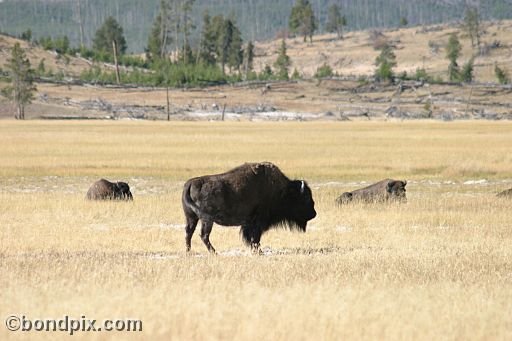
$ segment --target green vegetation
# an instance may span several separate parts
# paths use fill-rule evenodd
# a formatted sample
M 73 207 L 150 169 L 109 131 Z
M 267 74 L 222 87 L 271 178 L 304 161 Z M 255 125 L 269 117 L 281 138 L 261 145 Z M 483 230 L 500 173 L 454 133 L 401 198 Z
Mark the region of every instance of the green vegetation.
M 323 64 L 322 66 L 318 67 L 315 73 L 314 77 L 317 78 L 324 78 L 331 77 L 335 74 L 334 73 L 331 67 L 327 64 Z
M 463 28 L 466 32 L 471 40 L 471 44 L 473 48 L 480 46 L 480 18 L 477 7 L 470 7 L 468 6 L 465 11 L 464 16 Z
M 317 28 L 317 20 L 313 9 L 311 3 L 307 0 L 297 0 L 295 6 L 291 10 L 289 21 L 289 29 L 292 34 L 296 34 L 304 36 L 304 42 L 306 42 L 308 36 L 312 44 L 312 37 Z
M 276 75 L 277 79 L 282 80 L 288 80 L 289 78 L 289 68 L 291 64 L 290 57 L 288 56 L 286 50 L 287 52 L 286 43 L 284 39 L 283 39 L 281 43 L 280 47 L 278 51 L 278 55 L 277 59 L 274 64 L 274 68 L 276 69 Z
M 30 62 L 19 43 L 16 43 L 12 49 L 11 56 L 7 61 L 7 67 L 10 77 L 10 85 L 1 90 L 1 94 L 8 98 L 14 105 L 16 109 L 15 118 L 21 120 L 25 119 L 25 106 L 31 103 L 36 89 L 35 85 L 33 83 L 34 71 L 31 67 Z
M 498 64 L 495 64 L 494 72 L 497 79 L 500 84 L 508 84 L 510 83 L 510 79 L 507 71 L 499 67 Z
M 380 54 L 376 59 L 375 64 L 377 67 L 375 74 L 377 81 L 392 81 L 394 76 L 393 69 L 396 65 L 396 57 L 390 45 L 386 44 L 383 48 Z
M 325 29 L 328 32 L 332 33 L 336 32 L 338 39 L 343 39 L 343 27 L 347 25 L 346 17 L 341 15 L 341 11 L 339 5 L 333 3 L 329 8 L 328 13 L 328 17 Z
M 450 63 L 448 69 L 448 75 L 449 81 L 460 81 L 460 71 L 457 62 L 457 60 L 460 55 L 462 48 L 459 40 L 456 33 L 452 33 L 449 38 L 448 43 L 446 47 L 446 56 Z

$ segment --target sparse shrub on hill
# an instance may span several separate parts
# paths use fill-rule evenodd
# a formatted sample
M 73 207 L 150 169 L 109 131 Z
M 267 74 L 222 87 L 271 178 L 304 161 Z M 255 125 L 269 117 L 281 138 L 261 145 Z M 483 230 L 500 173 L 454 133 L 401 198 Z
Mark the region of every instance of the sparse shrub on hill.
M 500 84 L 508 84 L 510 83 L 510 79 L 506 70 L 499 67 L 498 64 L 495 64 L 494 71 L 495 75 L 497 79 Z
M 331 77 L 335 74 L 334 73 L 332 69 L 329 65 L 324 63 L 322 66 L 318 67 L 315 73 L 314 77 L 317 78 L 324 78 Z
M 390 45 L 386 45 L 382 50 L 380 54 L 376 59 L 375 64 L 377 68 L 375 72 L 375 76 L 378 81 L 392 81 L 394 74 L 393 69 L 396 65 L 396 57 Z

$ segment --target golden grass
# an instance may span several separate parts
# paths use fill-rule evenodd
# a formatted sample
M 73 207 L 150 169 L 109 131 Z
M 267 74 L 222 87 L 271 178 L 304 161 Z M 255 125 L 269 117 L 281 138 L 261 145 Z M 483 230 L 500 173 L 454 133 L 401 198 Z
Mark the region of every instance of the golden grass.
M 499 200 L 494 193 L 510 186 L 512 124 L 483 122 L 434 123 L 430 122 L 384 123 L 187 123 L 139 122 L 4 122 L 0 124 L 1 147 L 0 152 L 0 269 L 0 318 L 22 313 L 32 318 L 61 318 L 65 314 L 80 318 L 138 318 L 144 321 L 142 333 L 78 333 L 78 337 L 90 339 L 264 339 L 268 340 L 353 339 L 510 339 L 512 335 L 512 239 L 511 200 Z M 262 237 L 264 256 L 252 256 L 242 244 L 237 229 L 214 227 L 211 239 L 220 255 L 211 257 L 197 235 L 193 236 L 192 255 L 186 257 L 180 197 L 183 181 L 193 176 L 226 170 L 244 161 L 273 160 L 288 176 L 307 179 L 312 186 L 318 217 L 309 224 L 306 234 L 274 230 Z M 336 208 L 334 200 L 339 193 L 385 177 L 409 179 L 407 205 L 358 205 Z M 84 201 L 89 184 L 99 177 L 129 180 L 135 199 L 132 203 Z M 43 338 L 60 339 L 66 333 L 10 332 L 1 327 L 0 339 Z M 487 182 L 470 182 L 485 178 Z

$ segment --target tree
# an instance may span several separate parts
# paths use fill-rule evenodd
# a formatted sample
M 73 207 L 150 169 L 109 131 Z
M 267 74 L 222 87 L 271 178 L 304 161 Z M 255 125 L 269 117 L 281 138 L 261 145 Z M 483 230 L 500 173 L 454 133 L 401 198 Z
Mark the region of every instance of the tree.
M 288 71 L 291 64 L 290 58 L 287 54 L 287 49 L 285 39 L 283 39 L 279 49 L 278 50 L 278 56 L 274 64 L 274 68 L 276 69 L 276 72 L 278 79 L 284 80 L 288 80 L 289 78 L 289 71 Z
M 338 39 L 343 39 L 343 27 L 347 24 L 345 16 L 341 15 L 339 6 L 336 4 L 334 4 L 329 7 L 328 14 L 328 20 L 326 26 L 326 30 L 331 33 L 336 32 Z
M 304 36 L 304 42 L 306 42 L 308 35 L 311 43 L 314 32 L 317 28 L 316 18 L 311 4 L 306 0 L 297 0 L 296 5 L 292 8 L 289 20 L 289 26 L 290 32 L 296 34 L 300 34 Z
M 377 67 L 375 75 L 378 81 L 389 80 L 387 81 L 392 81 L 394 76 L 393 69 L 396 65 L 396 57 L 390 45 L 386 44 L 383 48 L 380 54 L 376 59 L 375 64 Z
M 448 77 L 450 81 L 458 81 L 460 78 L 460 74 L 457 62 L 459 56 L 462 48 L 458 38 L 456 34 L 452 33 L 449 38 L 448 43 L 446 47 L 446 55 L 450 62 L 448 69 Z
M 25 106 L 31 103 L 32 99 L 33 99 L 36 88 L 33 84 L 34 71 L 31 67 L 30 62 L 19 43 L 16 43 L 12 49 L 11 58 L 7 60 L 6 66 L 11 78 L 11 84 L 3 89 L 1 93 L 6 97 L 13 102 L 16 108 L 15 119 L 25 119 Z
M 249 74 L 253 69 L 254 51 L 254 47 L 253 42 L 249 41 L 243 52 L 243 69 L 246 80 Z
M 149 36 L 147 45 L 146 50 L 146 55 L 149 60 L 155 60 L 162 57 L 164 49 L 164 43 L 162 27 L 162 14 L 160 13 L 156 18 L 154 22 Z
M 110 51 L 113 51 L 113 45 L 117 46 L 116 47 L 116 51 L 114 51 L 118 56 L 124 54 L 127 48 L 126 41 L 123 34 L 123 29 L 116 20 L 112 17 L 108 17 L 104 23 L 96 32 L 93 42 L 93 47 L 95 50 L 110 54 Z
M 472 47 L 478 47 L 480 44 L 480 20 L 478 10 L 476 7 L 471 7 L 467 6 L 465 11 L 463 27 L 470 38 Z
M 510 83 L 510 80 L 507 71 L 499 67 L 497 63 L 495 65 L 494 71 L 495 75 L 497 78 L 499 83 L 502 84 L 506 84 Z
M 201 63 L 208 65 L 216 65 L 216 33 L 213 26 L 209 13 L 206 11 L 203 15 L 203 23 L 200 40 L 199 46 L 198 59 Z
M 30 42 L 32 39 L 32 33 L 31 29 L 27 29 L 27 30 L 21 33 L 20 39 L 24 40 L 25 41 Z
M 474 77 L 473 73 L 474 69 L 474 60 L 472 57 L 468 62 L 463 65 L 462 70 L 460 73 L 460 81 L 465 82 L 469 83 L 473 81 Z
M 240 31 L 235 24 L 233 24 L 231 42 L 229 46 L 228 55 L 228 65 L 230 69 L 230 73 L 234 69 L 239 71 L 243 61 L 243 52 L 242 48 L 243 44 Z
M 195 29 L 195 25 L 192 22 L 191 13 L 192 7 L 195 1 L 196 0 L 181 0 L 182 2 L 180 7 L 181 19 L 181 24 L 182 22 L 181 28 L 183 39 L 182 51 L 183 61 L 186 65 L 187 64 L 193 61 L 189 58 L 192 57 L 191 48 L 189 42 L 189 37 L 193 29 Z
M 218 15 L 212 19 L 213 26 L 215 31 L 216 43 L 216 49 L 218 60 L 221 64 L 222 73 L 225 74 L 225 66 L 228 62 L 229 54 L 229 48 L 231 44 L 233 35 L 233 25 L 232 21 L 228 19 L 226 21 L 222 16 Z
M 404 27 L 408 25 L 408 21 L 407 18 L 402 16 L 400 19 L 400 22 L 399 23 L 401 27 Z

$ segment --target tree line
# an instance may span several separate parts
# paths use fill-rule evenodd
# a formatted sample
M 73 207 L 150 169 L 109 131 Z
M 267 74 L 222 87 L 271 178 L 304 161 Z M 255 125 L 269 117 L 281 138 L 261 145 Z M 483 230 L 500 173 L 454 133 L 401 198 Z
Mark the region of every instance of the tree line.
M 0 5 L 0 32 L 19 35 L 28 28 L 32 29 L 36 39 L 46 36 L 66 35 L 73 46 L 85 45 L 90 46 L 96 31 L 108 17 L 113 16 L 125 29 L 126 40 L 129 41 L 128 52 L 142 52 L 146 46 L 146 38 L 150 32 L 152 23 L 159 12 L 160 0 L 79 0 L 57 1 L 31 0 L 4 0 Z M 344 10 L 345 18 L 350 18 L 346 26 L 346 30 L 359 30 L 373 28 L 395 27 L 399 25 L 402 18 L 407 18 L 409 25 L 419 25 L 458 20 L 468 1 L 462 0 L 443 1 L 439 0 L 363 0 L 359 1 L 341 0 L 311 0 L 311 6 L 316 15 L 319 33 L 326 32 L 330 6 L 335 4 Z M 199 25 L 204 12 L 207 11 L 213 16 L 220 14 L 231 16 L 244 23 L 240 28 L 243 38 L 252 41 L 275 38 L 276 33 L 288 26 L 290 10 L 295 4 L 294 0 L 196 0 L 189 16 Z M 512 7 L 509 0 L 488 0 L 475 2 L 483 20 L 512 18 Z M 190 38 L 192 43 L 198 42 L 201 26 L 192 34 Z
M 130 83 L 140 85 L 167 86 L 184 86 L 233 82 L 244 80 L 297 79 L 302 77 L 296 68 L 290 76 L 291 59 L 287 54 L 286 37 L 283 38 L 277 52 L 277 57 L 272 66 L 267 65 L 258 73 L 253 71 L 254 45 L 251 41 L 245 43 L 235 18 L 218 14 L 211 17 L 208 11 L 204 11 L 197 44 L 191 44 L 191 34 L 196 30 L 197 24 L 191 16 L 195 0 L 160 0 L 160 10 L 152 25 L 145 50 L 145 58 L 126 55 L 127 43 L 123 28 L 114 17 L 108 17 L 95 34 L 91 49 L 83 45 L 72 49 L 66 37 L 55 39 L 44 37 L 36 42 L 46 49 L 52 49 L 65 58 L 73 54 L 87 57 L 97 61 L 114 63 L 116 71 L 106 71 L 97 65 L 82 73 L 81 79 L 87 82 L 102 83 Z M 35 76 L 45 74 L 44 59 L 34 71 L 20 46 L 16 44 L 12 50 L 12 55 L 7 64 L 11 84 L 2 90 L 2 94 L 16 104 L 16 118 L 24 119 L 24 106 L 32 100 L 35 89 L 33 83 Z M 397 74 L 393 71 L 397 64 L 394 47 L 385 40 L 380 39 L 379 32 L 373 30 L 374 48 L 381 51 L 375 61 L 375 80 L 381 82 L 394 82 L 398 79 L 411 79 L 431 81 L 443 81 L 429 76 L 424 68 L 418 68 L 414 75 Z M 296 0 L 290 11 L 287 36 L 301 36 L 305 42 L 313 43 L 313 36 L 318 27 L 318 21 L 311 2 L 307 0 Z M 473 82 L 473 56 L 460 68 L 458 59 L 462 48 L 457 32 L 449 36 L 446 48 L 446 57 L 449 61 L 447 77 L 450 82 Z M 474 51 L 480 51 L 482 29 L 480 23 L 480 15 L 477 8 L 468 6 L 465 11 L 461 30 L 468 36 Z M 335 32 L 338 39 L 343 39 L 343 28 L 348 23 L 343 9 L 335 3 L 329 7 L 329 14 L 326 29 L 330 32 Z M 503 85 L 510 82 L 507 70 L 496 65 L 494 70 L 498 81 Z M 330 77 L 335 75 L 329 65 L 325 64 L 317 68 L 315 77 Z M 22 39 L 31 41 L 32 33 L 30 29 L 21 34 Z M 120 70 L 120 66 L 132 66 L 130 70 Z M 407 18 L 402 18 L 401 25 L 407 25 Z

